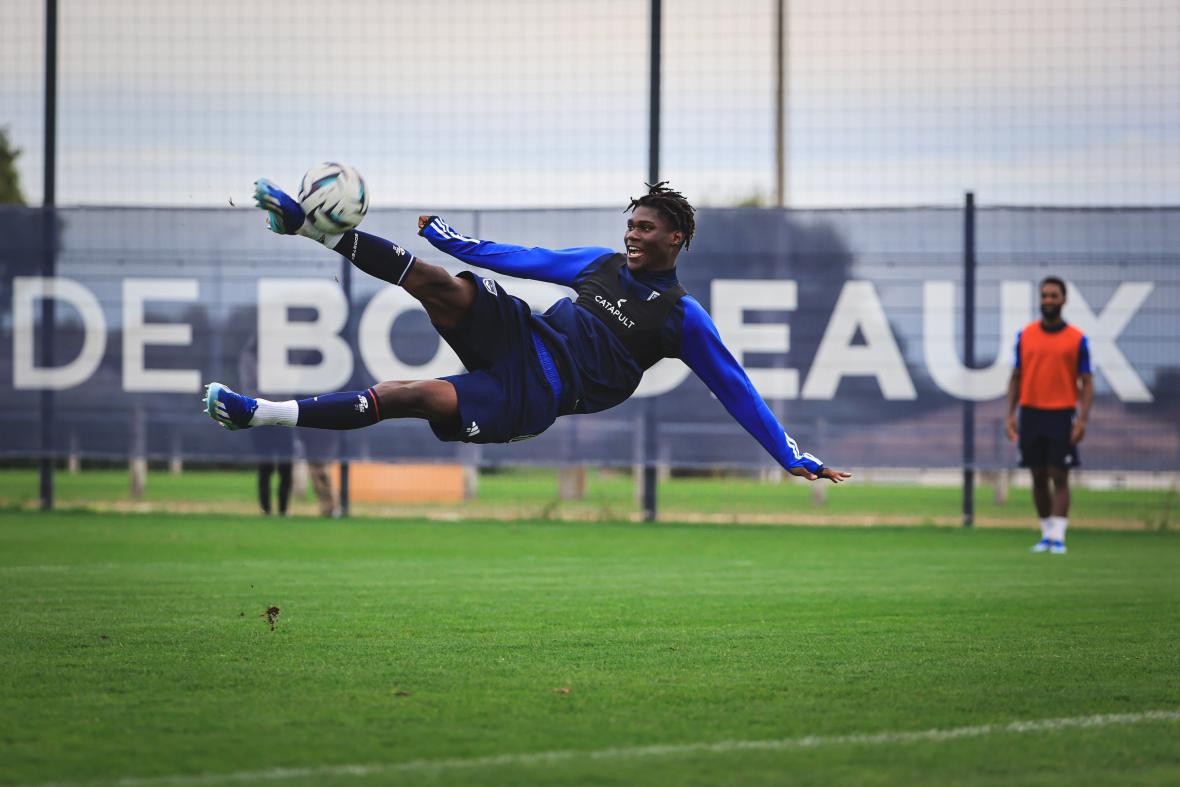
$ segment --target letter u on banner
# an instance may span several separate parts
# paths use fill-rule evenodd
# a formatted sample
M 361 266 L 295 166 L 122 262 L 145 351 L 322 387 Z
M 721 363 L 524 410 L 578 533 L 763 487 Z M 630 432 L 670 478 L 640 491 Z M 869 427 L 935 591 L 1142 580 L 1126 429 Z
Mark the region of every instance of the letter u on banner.
M 972 401 L 987 401 L 1004 395 L 1012 366 L 1011 353 L 1016 334 L 1028 320 L 1033 296 L 1033 285 L 1026 281 L 1005 281 L 1001 283 L 1000 345 L 994 362 L 988 368 L 968 369 L 961 362 L 956 340 L 961 317 L 956 305 L 955 283 L 949 281 L 930 281 L 923 285 L 923 348 L 924 360 L 932 379 L 945 392 L 960 399 Z

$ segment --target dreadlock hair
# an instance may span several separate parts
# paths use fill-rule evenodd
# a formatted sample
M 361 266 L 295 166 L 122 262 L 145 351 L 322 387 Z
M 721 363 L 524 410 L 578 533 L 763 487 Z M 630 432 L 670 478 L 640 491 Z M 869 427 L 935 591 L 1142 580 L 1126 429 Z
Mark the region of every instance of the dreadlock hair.
M 683 195 L 669 188 L 667 182 L 663 181 L 654 184 L 645 183 L 649 192 L 639 198 L 633 198 L 624 212 L 632 212 L 639 207 L 650 207 L 659 211 L 665 218 L 669 220 L 674 228 L 685 233 L 684 248 L 688 248 L 695 232 L 695 210 Z

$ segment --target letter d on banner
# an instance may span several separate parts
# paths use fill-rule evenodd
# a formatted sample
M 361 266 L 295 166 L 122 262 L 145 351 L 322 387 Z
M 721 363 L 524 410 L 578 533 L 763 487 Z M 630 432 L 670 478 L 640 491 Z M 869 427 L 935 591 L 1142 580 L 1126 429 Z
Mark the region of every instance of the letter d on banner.
M 259 279 L 258 286 L 258 369 L 259 392 L 266 394 L 290 394 L 329 391 L 345 387 L 353 371 L 353 355 L 346 342 L 338 335 L 348 319 L 348 305 L 343 292 L 338 285 L 318 279 Z M 316 350 L 323 356 L 318 364 L 290 364 L 289 350 Z M 316 318 L 310 321 L 291 321 L 289 313 L 292 308 L 304 308 L 316 311 Z
M 105 352 L 106 324 L 100 305 L 92 292 L 79 282 L 63 277 L 26 277 L 18 276 L 13 278 L 13 388 L 18 389 L 35 389 L 58 390 L 69 388 L 85 382 L 97 369 Z M 83 336 L 82 348 L 77 357 L 68 364 L 47 368 L 36 367 L 34 356 L 34 305 L 37 300 L 51 298 L 70 303 L 81 317 Z

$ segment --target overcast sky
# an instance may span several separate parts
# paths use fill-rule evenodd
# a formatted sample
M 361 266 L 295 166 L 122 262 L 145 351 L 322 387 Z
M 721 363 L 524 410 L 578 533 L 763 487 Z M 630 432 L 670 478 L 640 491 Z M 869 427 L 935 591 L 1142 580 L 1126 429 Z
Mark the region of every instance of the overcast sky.
M 614 205 L 639 191 L 647 171 L 648 9 L 646 0 L 601 0 L 594 2 L 440 0 L 434 3 L 213 0 L 181 4 L 144 0 L 59 0 L 58 204 L 218 205 L 262 175 L 294 188 L 303 170 L 321 159 L 346 159 L 366 174 L 375 206 L 476 206 Z M 990 204 L 1180 204 L 1180 2 L 885 0 L 790 0 L 789 5 L 788 176 L 790 202 L 798 206 L 956 204 L 969 188 Z M 774 193 L 773 0 L 665 0 L 662 175 L 700 204 L 724 204 Z M 22 183 L 33 202 L 42 196 L 43 1 L 0 1 L 0 122 L 19 149 Z

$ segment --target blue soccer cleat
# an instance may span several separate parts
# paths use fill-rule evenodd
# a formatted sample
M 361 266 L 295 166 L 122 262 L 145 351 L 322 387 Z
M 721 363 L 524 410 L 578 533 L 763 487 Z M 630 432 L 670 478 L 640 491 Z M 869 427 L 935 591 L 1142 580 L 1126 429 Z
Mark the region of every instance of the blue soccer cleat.
M 304 211 L 295 199 L 267 179 L 260 179 L 255 182 L 255 191 L 254 198 L 257 206 L 268 213 L 267 227 L 275 233 L 291 235 L 298 234 L 304 225 L 306 218 Z
M 1050 554 L 1059 555 L 1063 555 L 1067 553 L 1066 547 L 1063 541 L 1054 540 L 1050 544 L 1049 550 Z
M 251 427 L 250 421 L 257 407 L 257 400 L 238 394 L 222 384 L 214 382 L 206 385 L 206 394 L 203 400 L 205 411 L 210 417 L 224 427 L 232 431 Z
M 1032 553 L 1043 553 L 1049 551 L 1052 543 L 1048 538 L 1038 541 L 1030 550 Z

